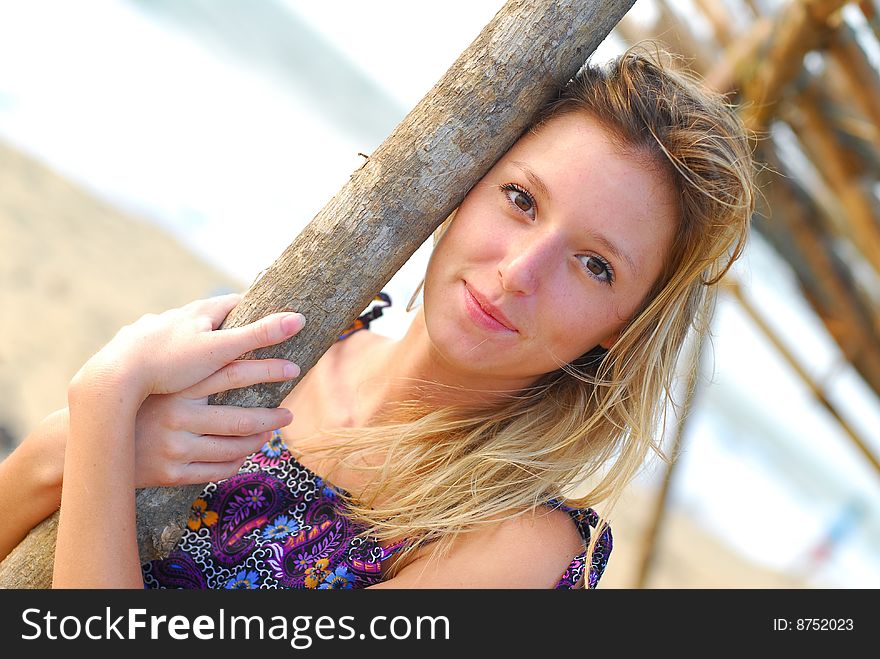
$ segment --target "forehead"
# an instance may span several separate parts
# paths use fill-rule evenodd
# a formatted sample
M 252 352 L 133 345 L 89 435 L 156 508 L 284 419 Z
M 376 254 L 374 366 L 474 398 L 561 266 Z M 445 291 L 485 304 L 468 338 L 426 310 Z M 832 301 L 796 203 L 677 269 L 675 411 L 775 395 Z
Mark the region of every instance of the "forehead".
M 664 251 L 671 241 L 678 214 L 677 194 L 669 176 L 650 153 L 631 147 L 588 113 L 572 112 L 555 117 L 518 140 L 498 163 L 500 176 L 521 175 L 537 189 L 539 211 L 568 220 L 578 235 L 601 234 L 612 238 L 622 252 L 627 253 L 636 266 L 652 259 L 646 257 L 649 252 Z
M 549 152 L 557 159 L 567 157 L 578 160 L 590 157 L 610 157 L 616 160 L 626 159 L 633 165 L 641 166 L 646 169 L 654 169 L 657 165 L 654 156 L 645 148 L 628 143 L 619 133 L 585 111 L 569 111 L 552 118 L 524 134 L 508 151 L 505 157 L 512 153 L 527 153 L 535 157 Z
M 617 134 L 586 112 L 569 112 L 551 119 L 538 128 L 525 134 L 513 145 L 498 162 L 499 165 L 523 165 L 537 174 L 549 189 L 553 187 L 544 179 L 555 178 L 561 183 L 590 183 L 595 191 L 603 189 L 622 193 L 621 201 L 635 197 L 648 184 L 653 195 L 666 192 L 655 199 L 660 203 L 676 196 L 672 179 L 665 164 L 646 148 L 640 148 L 627 143 Z M 604 184 L 601 188 L 595 185 L 598 181 Z

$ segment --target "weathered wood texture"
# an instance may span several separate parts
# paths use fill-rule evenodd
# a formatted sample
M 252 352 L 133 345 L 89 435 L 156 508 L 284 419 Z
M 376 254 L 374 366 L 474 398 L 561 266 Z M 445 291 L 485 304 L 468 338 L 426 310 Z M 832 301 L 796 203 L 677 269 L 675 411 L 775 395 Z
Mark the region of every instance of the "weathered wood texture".
M 306 374 L 338 336 L 436 228 L 457 207 L 468 191 L 523 132 L 537 111 L 565 81 L 571 78 L 627 11 L 635 0 L 510 0 L 440 80 L 260 278 L 226 320 L 224 327 L 238 326 L 279 310 L 299 310 L 307 316 L 307 327 L 290 341 L 256 353 L 256 357 L 280 357 L 295 360 Z M 142 561 L 166 555 L 181 534 L 191 503 L 202 487 L 150 489 L 138 493 L 138 538 Z M 54 551 L 54 530 L 44 521 L 0 566 L 0 586 L 47 587 L 50 581 L 26 576 L 24 564 L 51 564 Z M 292 389 L 293 383 L 261 385 L 225 393 L 211 402 L 247 406 L 277 406 Z

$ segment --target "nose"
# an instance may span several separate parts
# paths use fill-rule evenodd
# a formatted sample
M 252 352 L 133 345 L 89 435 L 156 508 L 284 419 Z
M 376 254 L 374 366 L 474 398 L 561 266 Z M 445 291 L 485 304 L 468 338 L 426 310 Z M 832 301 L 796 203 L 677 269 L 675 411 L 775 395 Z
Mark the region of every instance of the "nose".
M 508 248 L 506 257 L 498 264 L 498 271 L 503 290 L 525 294 L 532 294 L 537 290 L 540 281 L 547 276 L 553 264 L 558 261 L 558 238 L 549 232 L 542 234 L 533 230 L 519 240 L 512 240 Z

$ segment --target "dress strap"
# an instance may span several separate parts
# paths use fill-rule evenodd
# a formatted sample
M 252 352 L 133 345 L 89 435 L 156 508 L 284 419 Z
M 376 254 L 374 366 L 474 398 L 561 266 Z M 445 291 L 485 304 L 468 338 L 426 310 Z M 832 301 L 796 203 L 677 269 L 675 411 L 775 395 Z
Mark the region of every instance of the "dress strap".
M 380 547 L 381 551 L 381 556 L 380 560 L 383 561 L 392 556 L 402 549 L 406 544 L 406 540 L 401 540 L 397 542 L 392 544 L 387 547 Z
M 357 318 L 348 329 L 338 336 L 337 341 L 341 341 L 357 331 L 364 329 L 368 329 L 371 322 L 383 315 L 383 310 L 391 306 L 392 302 L 390 296 L 384 292 L 379 292 L 373 299 L 374 304 L 364 313 Z
M 583 579 L 586 588 L 595 589 L 606 568 L 608 559 L 613 547 L 613 538 L 610 526 L 601 523 L 602 529 L 601 534 L 595 546 L 589 567 L 586 560 L 586 549 L 574 558 L 555 586 L 556 589 L 562 589 L 573 588 Z M 599 529 L 600 519 L 597 513 L 591 508 L 574 508 L 565 504 L 559 499 L 548 500 L 547 505 L 553 508 L 563 510 L 568 514 L 580 533 L 586 548 L 591 538 L 591 527 Z

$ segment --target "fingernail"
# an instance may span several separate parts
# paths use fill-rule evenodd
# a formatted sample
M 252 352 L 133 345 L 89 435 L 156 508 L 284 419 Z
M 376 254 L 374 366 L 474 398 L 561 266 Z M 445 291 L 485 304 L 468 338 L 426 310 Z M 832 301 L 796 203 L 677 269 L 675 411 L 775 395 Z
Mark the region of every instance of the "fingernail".
M 305 317 L 301 314 L 297 313 L 286 316 L 282 321 L 282 326 L 285 332 L 292 333 L 302 328 L 305 323 Z
M 283 371 L 285 378 L 294 378 L 300 375 L 301 370 L 299 366 L 295 364 L 285 364 Z

